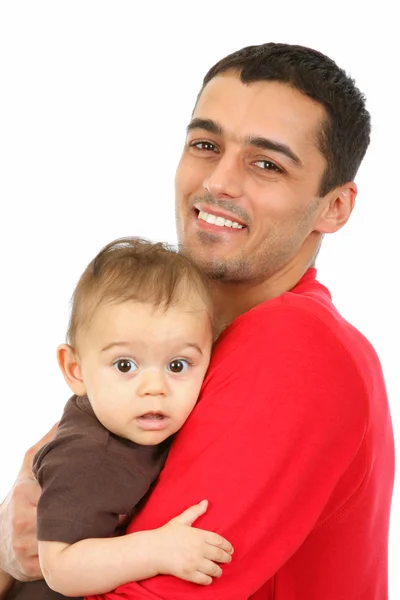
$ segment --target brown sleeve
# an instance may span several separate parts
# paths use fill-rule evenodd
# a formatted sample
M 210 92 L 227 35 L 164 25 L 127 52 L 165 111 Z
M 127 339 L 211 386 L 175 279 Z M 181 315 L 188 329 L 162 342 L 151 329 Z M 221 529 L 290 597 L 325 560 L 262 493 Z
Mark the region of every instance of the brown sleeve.
M 42 541 L 60 541 L 71 544 L 83 539 L 90 538 L 111 537 L 118 524 L 118 515 L 130 513 L 149 488 L 150 480 L 135 467 L 134 460 L 130 461 L 126 458 L 99 445 L 89 445 L 71 441 L 56 446 L 42 454 L 35 466 L 36 475 L 43 490 L 38 505 L 38 539 Z

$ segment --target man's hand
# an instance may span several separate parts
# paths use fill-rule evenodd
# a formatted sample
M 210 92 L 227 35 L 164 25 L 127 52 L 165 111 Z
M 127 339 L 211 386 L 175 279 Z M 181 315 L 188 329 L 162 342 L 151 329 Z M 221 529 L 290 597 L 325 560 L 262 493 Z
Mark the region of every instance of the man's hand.
M 170 574 L 184 580 L 203 585 L 208 585 L 212 583 L 214 577 L 222 576 L 222 570 L 218 563 L 229 563 L 232 559 L 233 547 L 227 540 L 217 533 L 195 528 L 191 526 L 196 519 L 206 512 L 208 505 L 208 501 L 204 500 L 198 504 L 192 506 L 162 527 L 153 531 L 156 537 L 154 541 L 154 555 L 158 557 L 157 571 L 161 574 Z
M 12 489 L 0 507 L 0 570 L 21 581 L 29 581 L 41 579 L 42 575 L 39 564 L 36 531 L 36 509 L 40 493 L 40 487 L 32 473 L 32 467 L 33 457 L 39 449 L 53 438 L 57 425 L 56 423 L 47 434 L 26 452 L 18 477 Z

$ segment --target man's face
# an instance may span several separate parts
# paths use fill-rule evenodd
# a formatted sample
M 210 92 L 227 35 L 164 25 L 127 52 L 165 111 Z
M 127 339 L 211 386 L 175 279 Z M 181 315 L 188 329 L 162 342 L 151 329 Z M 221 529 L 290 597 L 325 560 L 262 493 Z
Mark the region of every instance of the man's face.
M 321 200 L 318 196 L 319 185 L 327 163 L 318 148 L 317 138 L 322 122 L 326 117 L 324 108 L 298 91 L 278 82 L 257 82 L 244 85 L 235 73 L 227 73 L 213 78 L 201 93 L 188 129 L 186 142 L 176 175 L 176 213 L 179 244 L 212 278 L 230 281 L 261 281 L 274 274 L 289 267 L 311 242 L 316 244 L 315 226 L 319 215 Z

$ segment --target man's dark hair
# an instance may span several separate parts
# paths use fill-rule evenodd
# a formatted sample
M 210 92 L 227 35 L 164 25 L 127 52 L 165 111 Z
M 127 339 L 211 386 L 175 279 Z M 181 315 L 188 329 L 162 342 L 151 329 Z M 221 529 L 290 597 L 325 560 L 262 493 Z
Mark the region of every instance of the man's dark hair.
M 354 179 L 369 144 L 371 127 L 370 115 L 365 106 L 365 97 L 356 86 L 354 80 L 330 58 L 315 50 L 303 46 L 280 43 L 267 43 L 262 45 L 246 47 L 227 56 L 214 65 L 208 72 L 203 81 L 203 87 L 216 76 L 232 69 L 237 71 L 243 84 L 261 81 L 276 81 L 284 83 L 302 92 L 325 107 L 328 118 L 322 123 L 318 138 L 319 149 L 327 161 L 327 167 L 321 182 L 319 193 L 322 197 L 331 189 Z

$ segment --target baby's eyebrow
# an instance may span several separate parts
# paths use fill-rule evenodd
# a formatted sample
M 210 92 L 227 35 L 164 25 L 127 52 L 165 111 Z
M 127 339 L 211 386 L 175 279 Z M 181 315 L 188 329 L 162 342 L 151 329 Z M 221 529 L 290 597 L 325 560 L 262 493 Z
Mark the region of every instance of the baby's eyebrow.
M 204 354 L 203 353 L 200 347 L 197 343 L 187 342 L 184 347 L 188 347 L 193 348 L 199 352 L 200 354 Z
M 106 351 L 113 347 L 117 346 L 130 347 L 131 345 L 129 342 L 125 341 L 115 341 L 111 342 L 101 349 L 101 353 L 102 352 Z
M 131 348 L 132 344 L 130 342 L 126 341 L 113 341 L 108 344 L 101 349 L 101 353 L 109 350 L 112 348 L 116 347 L 120 347 Z M 203 354 L 201 348 L 197 343 L 193 342 L 185 342 L 179 345 L 180 348 L 192 348 L 194 349 L 201 354 Z M 178 344 L 175 345 L 178 347 Z

